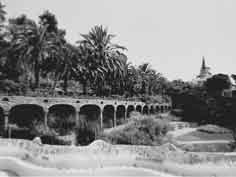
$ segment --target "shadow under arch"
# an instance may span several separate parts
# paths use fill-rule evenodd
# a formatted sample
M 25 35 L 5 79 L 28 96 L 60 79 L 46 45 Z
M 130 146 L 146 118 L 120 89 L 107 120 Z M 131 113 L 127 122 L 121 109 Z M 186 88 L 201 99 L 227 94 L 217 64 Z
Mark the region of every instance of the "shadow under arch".
M 40 106 L 35 104 L 19 104 L 21 105 L 16 105 L 10 109 L 9 114 L 9 124 L 11 125 L 15 124 L 14 128 L 12 128 L 11 135 L 12 138 L 27 139 L 33 139 L 36 135 L 37 137 L 37 127 L 41 127 L 40 126 L 44 127 L 44 119 L 45 113 L 43 107 Z
M 168 112 L 169 108 L 168 106 L 165 106 L 165 112 Z
M 0 108 L 0 136 L 3 136 L 4 130 L 5 119 L 4 118 L 4 110 L 1 106 Z
M 155 109 L 153 105 L 150 107 L 150 114 L 155 114 Z
M 129 118 L 132 112 L 135 111 L 135 106 L 133 105 L 129 105 L 127 108 L 127 118 Z
M 142 113 L 142 106 L 141 105 L 137 105 L 136 107 L 136 111 L 140 113 Z
M 79 118 L 79 120 L 77 132 L 78 133 L 77 138 L 77 142 L 81 145 L 87 145 L 94 141 L 101 130 L 101 121 L 100 119 L 101 109 L 99 106 L 92 104 L 87 104 L 80 107 Z
M 114 115 L 115 109 L 113 105 L 106 105 L 103 109 L 103 128 L 110 128 L 114 127 L 115 123 L 114 120 Z
M 148 113 L 149 108 L 148 107 L 147 105 L 144 105 L 143 110 L 143 114 L 147 115 Z
M 155 111 L 156 109 L 157 114 L 158 113 L 160 112 L 160 108 L 159 105 L 157 105 Z
M 126 107 L 123 105 L 119 105 L 117 108 L 116 116 L 117 118 L 117 123 L 115 124 L 119 125 L 123 124 L 125 121 Z
M 67 104 L 56 104 L 49 107 L 48 113 L 47 124 L 49 128 L 54 130 L 58 135 L 62 136 L 70 134 L 74 131 L 76 124 L 76 108 L 71 105 Z
M 161 104 L 160 109 L 161 113 L 165 112 L 164 111 L 164 106 L 162 105 Z

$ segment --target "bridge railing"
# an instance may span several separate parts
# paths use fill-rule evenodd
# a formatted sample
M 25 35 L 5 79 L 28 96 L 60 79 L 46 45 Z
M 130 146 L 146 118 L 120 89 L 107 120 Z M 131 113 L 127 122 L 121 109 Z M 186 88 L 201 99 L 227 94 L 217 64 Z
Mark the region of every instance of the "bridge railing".
M 170 99 L 168 99 L 168 96 L 164 95 L 159 95 L 154 97 L 159 97 L 158 99 L 154 99 L 148 100 L 141 96 L 142 97 L 128 97 L 117 95 L 105 96 L 87 95 L 68 95 L 50 94 L 44 94 L 36 92 L 30 92 L 26 94 L 16 94 L 0 93 L 0 95 L 1 97 L 6 96 L 18 96 L 35 97 L 43 97 L 60 98 L 65 98 L 82 99 L 86 99 L 90 100 L 94 99 L 107 100 L 111 100 L 126 101 L 145 102 L 149 104 L 152 103 L 171 103 Z

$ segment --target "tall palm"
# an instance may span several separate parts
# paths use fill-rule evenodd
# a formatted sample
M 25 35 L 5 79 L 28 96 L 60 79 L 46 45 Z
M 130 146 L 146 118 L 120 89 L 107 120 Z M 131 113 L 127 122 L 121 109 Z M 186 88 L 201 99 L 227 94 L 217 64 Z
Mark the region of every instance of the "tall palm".
M 0 4 L 0 21 L 1 23 L 4 22 L 6 18 L 5 17 L 6 13 L 5 9 L 4 11 L 5 6 L 1 1 Z
M 34 76 L 35 84 L 34 83 L 35 88 L 39 88 L 39 83 L 40 75 L 42 67 L 42 64 L 44 60 L 54 54 L 57 49 L 58 49 L 57 45 L 54 41 L 60 41 L 54 39 L 57 38 L 57 34 L 53 33 L 48 33 L 47 30 L 49 25 L 48 24 L 44 25 L 38 25 L 32 20 L 26 18 L 26 16 L 21 16 L 16 19 L 10 20 L 10 28 L 12 37 L 11 46 L 11 50 L 15 53 L 17 53 L 19 58 L 27 70 Z
M 141 93 L 143 94 L 147 94 L 152 95 L 156 87 L 158 87 L 158 81 L 161 76 L 160 73 L 157 73 L 156 70 L 152 69 L 149 63 L 145 63 L 139 66 L 138 67 L 138 72 L 139 74 L 142 79 L 142 89 Z
M 138 66 L 138 71 L 142 79 L 142 94 L 146 94 L 148 92 L 149 82 L 149 78 L 151 74 L 152 71 L 150 67 L 149 63 L 145 63 Z
M 138 70 L 135 66 L 130 63 L 126 63 L 125 68 L 125 77 L 124 84 L 125 84 L 124 86 L 126 94 L 129 94 L 126 96 L 133 96 L 138 94 L 139 93 L 140 93 L 142 83 L 141 85 L 141 82 L 142 80 L 139 74 Z
M 91 48 L 84 43 L 80 43 L 80 44 L 78 47 L 80 64 L 78 65 L 77 66 L 77 80 L 82 84 L 83 88 L 83 94 L 87 95 L 87 89 L 88 85 L 92 86 L 94 82 L 95 83 L 99 80 L 105 79 L 105 72 L 103 66 L 93 60 L 95 60 L 94 54 Z
M 106 85 L 110 88 L 109 91 L 108 95 L 115 94 L 121 94 L 123 93 L 123 89 L 125 77 L 125 68 L 127 61 L 127 56 L 124 54 L 117 51 L 115 52 L 111 52 L 110 59 L 110 65 L 111 69 L 109 71 L 108 69 L 108 74 L 106 74 Z
M 9 43 L 6 39 L 7 35 L 6 29 L 6 25 L 4 23 L 6 19 L 5 14 L 6 16 L 6 12 L 4 8 L 5 8 L 5 5 L 2 4 L 2 2 L 0 2 L 0 52 L 1 50 L 0 55 L 1 59 L 3 57 L 3 53 L 6 54 L 5 52 L 4 52 L 7 47 L 8 47 Z
M 72 79 L 76 79 L 77 76 L 79 71 L 78 70 L 79 65 L 78 50 L 76 47 L 68 43 L 65 43 L 62 47 L 62 54 L 60 62 L 59 62 L 60 64 L 58 68 L 61 75 L 61 80 L 62 78 L 64 83 L 63 86 L 64 92 L 67 93 L 68 83 L 68 81 Z
M 94 82 L 96 86 L 96 90 L 97 94 L 101 95 L 101 91 L 103 86 L 104 86 L 107 76 L 112 73 L 112 74 L 116 74 L 117 70 L 121 68 L 121 62 L 117 54 L 120 49 L 121 51 L 126 50 L 126 48 L 116 44 L 114 44 L 110 41 L 115 37 L 113 34 L 109 34 L 107 29 L 102 26 L 96 26 L 87 34 L 82 34 L 83 41 L 79 41 L 80 45 L 86 47 L 89 52 L 89 54 L 86 60 L 90 61 L 87 61 L 87 65 L 91 70 L 92 68 L 90 75 L 92 80 L 89 82 Z

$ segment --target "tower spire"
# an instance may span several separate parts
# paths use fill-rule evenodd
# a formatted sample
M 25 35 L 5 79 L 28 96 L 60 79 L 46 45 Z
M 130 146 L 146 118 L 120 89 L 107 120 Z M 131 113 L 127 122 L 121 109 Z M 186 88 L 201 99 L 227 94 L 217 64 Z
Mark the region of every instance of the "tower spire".
M 205 69 L 206 67 L 205 61 L 205 57 L 203 55 L 202 60 L 202 69 Z

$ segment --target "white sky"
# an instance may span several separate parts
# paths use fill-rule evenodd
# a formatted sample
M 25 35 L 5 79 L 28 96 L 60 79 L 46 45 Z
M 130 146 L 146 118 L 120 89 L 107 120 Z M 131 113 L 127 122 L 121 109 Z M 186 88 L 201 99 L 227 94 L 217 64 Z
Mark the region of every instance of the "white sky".
M 91 27 L 97 24 L 101 24 L 107 26 L 110 32 L 117 35 L 114 41 L 129 48 L 127 54 L 131 62 L 136 65 L 145 62 L 150 62 L 155 69 L 163 74 L 169 79 L 175 79 L 192 80 L 195 76 L 199 74 L 202 56 L 205 56 L 207 65 L 212 68 L 212 73 L 219 73 L 236 74 L 236 0 L 3 0 L 9 17 L 15 17 L 23 13 L 37 21 L 39 15 L 45 10 L 49 10 L 56 15 L 60 27 L 66 29 L 67 33 L 67 39 L 73 43 L 80 39 L 79 33 L 87 33 Z

